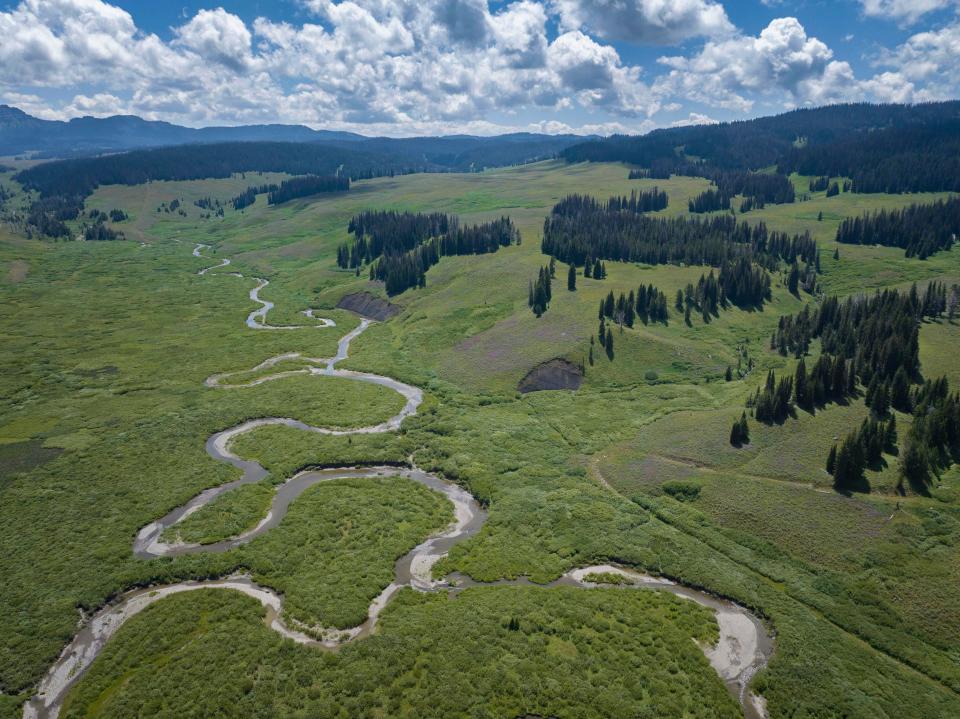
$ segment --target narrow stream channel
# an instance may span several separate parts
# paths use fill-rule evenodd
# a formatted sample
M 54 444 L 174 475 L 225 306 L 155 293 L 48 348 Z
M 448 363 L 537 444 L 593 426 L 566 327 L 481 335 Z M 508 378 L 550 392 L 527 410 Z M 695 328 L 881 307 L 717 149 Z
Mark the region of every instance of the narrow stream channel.
M 257 526 L 237 536 L 211 544 L 169 543 L 162 538 L 164 532 L 225 493 L 245 484 L 262 481 L 268 473 L 259 463 L 238 457 L 229 450 L 233 439 L 260 426 L 281 424 L 305 431 L 336 435 L 395 432 L 406 417 L 414 415 L 423 399 L 422 390 L 389 377 L 335 368 L 348 357 L 350 343 L 373 323 L 365 318 L 357 328 L 340 339 L 336 357 L 313 359 L 294 352 L 271 358 L 249 371 L 218 374 L 205 380 L 206 387 L 226 389 L 247 387 L 294 374 L 339 377 L 389 387 L 407 399 L 399 414 L 377 425 L 352 429 L 333 429 L 312 426 L 290 418 L 266 418 L 251 420 L 214 434 L 206 441 L 206 451 L 213 459 L 230 464 L 242 472 L 240 479 L 206 490 L 139 531 L 133 542 L 133 553 L 142 560 L 200 552 L 225 552 L 248 542 L 281 523 L 291 505 L 304 491 L 322 482 L 345 478 L 378 478 L 401 475 L 447 497 L 454 506 L 455 520 L 442 532 L 429 537 L 396 562 L 394 580 L 371 602 L 366 620 L 360 626 L 344 629 L 287 625 L 282 616 L 283 598 L 272 590 L 258 585 L 246 574 L 213 580 L 185 582 L 130 591 L 89 618 L 44 676 L 34 697 L 23 706 L 24 719 L 56 719 L 68 691 L 81 678 L 113 635 L 130 618 L 165 596 L 200 589 L 231 589 L 255 598 L 267 609 L 266 622 L 276 632 L 299 643 L 331 650 L 368 635 L 375 629 L 379 615 L 395 593 L 406 586 L 418 591 L 461 591 L 471 587 L 503 585 L 598 587 L 586 578 L 592 574 L 617 574 L 625 583 L 608 586 L 611 591 L 633 589 L 665 591 L 714 610 L 721 635 L 716 646 L 703 648 L 708 661 L 741 705 L 746 719 L 765 719 L 766 711 L 762 698 L 748 691 L 751 679 L 768 661 L 774 650 L 772 634 L 757 617 L 739 605 L 671 581 L 610 564 L 573 569 L 548 585 L 536 585 L 524 579 L 482 583 L 458 574 L 437 581 L 432 576 L 432 568 L 456 544 L 478 534 L 488 516 L 472 495 L 460 486 L 415 467 L 348 467 L 301 472 L 277 487 L 269 511 Z M 258 297 L 268 281 L 259 279 L 249 296 L 262 307 L 248 315 L 247 326 L 257 329 L 292 329 L 336 326 L 333 321 L 316 317 L 310 309 L 304 313 L 318 325 L 276 327 L 266 324 L 266 316 L 273 304 Z M 313 366 L 261 377 L 247 383 L 228 384 L 228 377 L 268 368 L 286 360 L 301 360 Z M 198 274 L 229 265 L 229 259 L 202 270 Z M 199 258 L 206 245 L 197 245 L 192 253 Z

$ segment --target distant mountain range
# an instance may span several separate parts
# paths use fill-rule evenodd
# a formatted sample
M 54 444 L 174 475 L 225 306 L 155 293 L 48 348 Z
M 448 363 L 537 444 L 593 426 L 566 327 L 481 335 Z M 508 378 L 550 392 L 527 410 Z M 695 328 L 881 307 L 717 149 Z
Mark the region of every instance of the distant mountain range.
M 32 116 L 15 107 L 0 104 L 0 157 L 28 153 L 49 157 L 76 157 L 123 151 L 191 144 L 208 144 L 230 142 L 278 142 L 319 143 L 402 157 L 412 163 L 430 164 L 453 169 L 469 169 L 475 165 L 486 166 L 509 164 L 552 156 L 569 146 L 591 139 L 576 135 L 550 135 L 519 133 L 490 137 L 462 135 L 439 137 L 394 138 L 370 137 L 348 132 L 312 129 L 306 126 L 277 124 L 224 127 L 189 128 L 160 121 L 148 121 L 136 116 L 85 117 L 62 121 L 43 120 Z

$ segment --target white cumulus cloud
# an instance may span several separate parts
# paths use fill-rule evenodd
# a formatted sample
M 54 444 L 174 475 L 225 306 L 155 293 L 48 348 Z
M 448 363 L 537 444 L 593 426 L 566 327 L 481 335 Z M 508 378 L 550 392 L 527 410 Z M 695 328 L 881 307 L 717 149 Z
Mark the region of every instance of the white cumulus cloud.
M 552 0 L 565 29 L 587 31 L 603 39 L 649 44 L 668 45 L 690 38 L 703 36 L 715 37 L 733 34 L 734 28 L 721 4 L 707 0 Z

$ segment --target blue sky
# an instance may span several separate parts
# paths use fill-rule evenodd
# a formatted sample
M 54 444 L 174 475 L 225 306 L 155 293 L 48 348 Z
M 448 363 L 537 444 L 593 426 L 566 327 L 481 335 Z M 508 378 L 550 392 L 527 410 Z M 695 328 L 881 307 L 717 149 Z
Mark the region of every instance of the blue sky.
M 121 0 L 0 0 L 0 100 L 43 118 L 64 119 L 84 115 L 134 114 L 193 126 L 280 122 L 392 135 L 529 130 L 551 132 L 642 132 L 658 126 L 743 118 L 840 101 L 913 102 L 957 97 L 960 72 L 960 0 L 740 0 L 277 0 L 174 3 Z

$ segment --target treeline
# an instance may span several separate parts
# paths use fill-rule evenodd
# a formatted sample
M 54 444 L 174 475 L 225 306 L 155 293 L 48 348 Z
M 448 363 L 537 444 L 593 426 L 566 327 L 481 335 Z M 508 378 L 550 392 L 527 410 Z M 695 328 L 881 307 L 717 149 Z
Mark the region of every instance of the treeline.
M 137 185 L 156 180 L 192 180 L 210 178 L 224 178 L 243 172 L 282 172 L 295 175 L 341 174 L 345 177 L 372 176 L 427 168 L 399 166 L 396 158 L 371 154 L 347 148 L 310 143 L 262 142 L 232 142 L 206 145 L 175 146 L 94 157 L 64 160 L 39 164 L 19 172 L 15 177 L 26 190 L 39 192 L 40 199 L 32 204 L 27 222 L 41 233 L 56 236 L 70 234 L 44 202 L 55 197 L 60 204 L 69 204 L 77 215 L 82 212 L 84 199 L 100 186 L 107 184 Z
M 93 225 L 86 227 L 84 231 L 84 241 L 112 241 L 126 239 L 123 233 L 110 228 L 101 222 L 98 222 Z
M 774 269 L 781 261 L 792 264 L 798 260 L 815 263 L 818 255 L 816 243 L 808 234 L 791 236 L 770 230 L 762 223 L 752 226 L 726 215 L 707 218 L 674 218 L 652 217 L 641 214 L 610 211 L 589 198 L 573 195 L 559 202 L 545 221 L 542 244 L 543 252 L 571 264 L 582 265 L 587 257 L 652 264 L 703 264 L 718 267 L 725 261 L 745 256 L 768 269 Z
M 103 222 L 109 219 L 113 222 L 121 222 L 127 220 L 128 216 L 123 210 L 116 208 L 109 210 L 109 213 L 96 209 L 90 210 L 87 214 L 88 217 L 95 222 Z
M 65 221 L 76 220 L 81 214 L 83 207 L 82 199 L 74 197 L 41 197 L 32 203 L 29 207 L 26 214 L 26 224 L 40 234 L 54 238 L 69 238 L 71 233 Z
M 668 194 L 655 187 L 647 191 L 632 191 L 630 196 L 612 196 L 606 202 L 602 202 L 590 196 L 577 194 L 569 195 L 558 202 L 553 208 L 552 213 L 568 216 L 586 212 L 608 212 L 612 213 L 624 211 L 639 213 L 661 210 L 668 206 Z
M 155 180 L 190 180 L 210 178 L 225 178 L 243 172 L 280 172 L 295 175 L 334 175 L 343 165 L 342 176 L 355 177 L 354 173 L 370 171 L 386 174 L 397 167 L 390 159 L 357 152 L 350 149 L 312 143 L 264 142 L 231 142 L 206 145 L 176 146 L 95 157 L 43 163 L 21 171 L 15 178 L 28 190 L 38 191 L 42 196 L 64 195 L 85 197 L 104 184 L 136 185 Z
M 369 279 L 384 282 L 389 295 L 399 294 L 409 288 L 425 286 L 425 273 L 444 256 L 492 253 L 501 247 L 520 242 L 520 233 L 509 218 L 505 217 L 486 223 L 469 226 L 461 226 L 457 217 L 435 213 L 431 215 L 393 212 L 367 212 L 352 218 L 349 227 L 355 236 L 354 243 L 338 248 L 338 266 L 359 268 L 361 261 L 371 262 Z M 397 235 L 389 234 L 389 227 L 398 230 Z
M 277 191 L 278 185 L 274 183 L 262 184 L 258 186 L 251 186 L 230 200 L 231 204 L 235 210 L 241 210 L 255 203 L 257 195 Z
M 770 369 L 763 388 L 758 388 L 754 395 L 747 400 L 747 408 L 752 407 L 755 420 L 766 423 L 783 422 L 793 411 L 793 379 L 789 377 L 781 377 L 778 381 L 774 371 Z
M 741 195 L 745 197 L 745 203 L 741 203 L 741 211 L 764 207 L 765 203 L 777 204 L 795 202 L 795 189 L 790 179 L 780 174 L 748 172 L 727 172 L 695 166 L 691 168 L 678 168 L 689 174 L 706 177 L 714 182 L 716 189 L 709 189 L 689 201 L 688 208 L 691 213 L 701 213 L 730 209 L 733 196 Z
M 906 447 L 901 460 L 901 474 L 917 492 L 924 493 L 931 480 L 931 475 L 949 467 L 955 462 L 960 461 L 960 394 L 950 392 L 947 377 L 942 377 L 934 381 L 929 380 L 912 395 L 913 421 L 907 438 Z
M 668 194 L 655 186 L 650 190 L 637 192 L 636 190 L 632 191 L 629 197 L 624 196 L 612 197 L 607 201 L 607 210 L 613 211 L 649 212 L 663 210 L 668 206 Z
M 960 102 L 950 102 L 907 105 L 858 103 L 797 110 L 779 115 L 743 121 L 657 130 L 641 136 L 618 136 L 585 142 L 565 149 L 559 155 L 569 162 L 593 161 L 622 162 L 649 169 L 651 177 L 668 177 L 670 172 L 683 175 L 691 164 L 687 157 L 702 158 L 699 164 L 705 168 L 746 171 L 778 164 L 780 174 L 787 175 L 797 169 L 798 162 L 816 154 L 824 157 L 822 169 L 811 163 L 800 174 L 854 177 L 858 161 L 869 163 L 861 166 L 865 174 L 892 174 L 888 170 L 899 165 L 904 179 L 910 181 L 911 164 L 930 162 L 933 172 L 918 167 L 922 174 L 936 180 L 935 172 L 942 172 L 960 161 L 957 145 L 960 140 L 960 132 L 942 127 L 960 114 Z M 955 168 L 938 179 L 941 184 L 960 183 L 960 172 Z M 871 152 L 846 153 L 847 148 L 868 145 Z M 803 139 L 802 147 L 798 147 L 797 138 Z M 830 162 L 835 157 L 843 162 Z
M 906 256 L 924 259 L 941 250 L 949 250 L 960 233 L 960 197 L 928 204 L 915 204 L 900 210 L 881 210 L 877 212 L 843 220 L 837 231 L 836 241 L 840 243 L 870 245 L 876 244 L 904 249 Z
M 880 469 L 884 452 L 893 453 L 897 452 L 897 436 L 895 416 L 885 421 L 871 417 L 864 419 L 859 429 L 850 433 L 839 446 L 833 445 L 828 455 L 826 466 L 827 472 L 833 476 L 835 490 L 844 491 L 867 489 L 864 479 L 864 470 L 868 467 Z
M 369 263 L 381 255 L 389 254 L 396 255 L 411 250 L 428 239 L 447 235 L 456 219 L 442 213 L 420 213 L 389 211 L 365 211 L 353 217 L 348 224 L 348 231 L 354 235 L 353 242 L 342 245 L 338 250 L 338 265 L 344 268 L 356 268 Z
M 276 189 L 270 191 L 268 195 L 268 204 L 272 205 L 286 202 L 293 199 L 324 193 L 349 191 L 350 187 L 350 181 L 349 177 L 336 176 L 306 175 L 282 181 Z
M 598 315 L 598 319 L 607 319 L 619 324 L 632 328 L 638 318 L 645 325 L 651 322 L 657 322 L 668 323 L 668 311 L 666 295 L 653 285 L 641 284 L 636 292 L 632 290 L 627 294 L 621 293 L 615 298 L 612 289 L 605 299 L 600 301 Z
M 755 420 L 766 423 L 780 423 L 793 414 L 795 406 L 810 412 L 824 406 L 829 402 L 838 402 L 857 395 L 857 382 L 852 363 L 840 356 L 822 354 L 808 372 L 804 358 L 800 359 L 792 377 L 782 377 L 778 380 L 773 369 L 768 374 L 764 386 L 759 388 L 747 401 L 746 406 L 752 408 Z
M 704 213 L 722 210 L 729 210 L 730 206 L 730 196 L 718 190 L 709 189 L 688 201 L 688 210 L 692 213 Z
M 942 315 L 948 304 L 946 289 L 942 284 L 931 283 L 921 297 L 915 284 L 907 294 L 892 290 L 877 291 L 873 296 L 854 296 L 842 302 L 835 296 L 829 297 L 813 312 L 806 306 L 799 314 L 782 316 L 777 329 L 771 337 L 771 348 L 779 350 L 782 355 L 792 352 L 799 357 L 806 353 L 813 339 L 820 338 L 822 352 L 843 357 L 853 362 L 853 370 L 866 386 L 876 377 L 881 381 L 892 381 L 900 368 L 911 380 L 919 377 L 919 321 L 925 317 L 935 318 Z
M 896 127 L 860 133 L 824 144 L 794 148 L 779 162 L 778 171 L 785 173 L 796 171 L 804 175 L 810 175 L 851 178 L 851 190 L 858 193 L 893 193 L 947 191 L 960 191 L 960 121 L 952 119 L 933 122 L 922 126 Z

